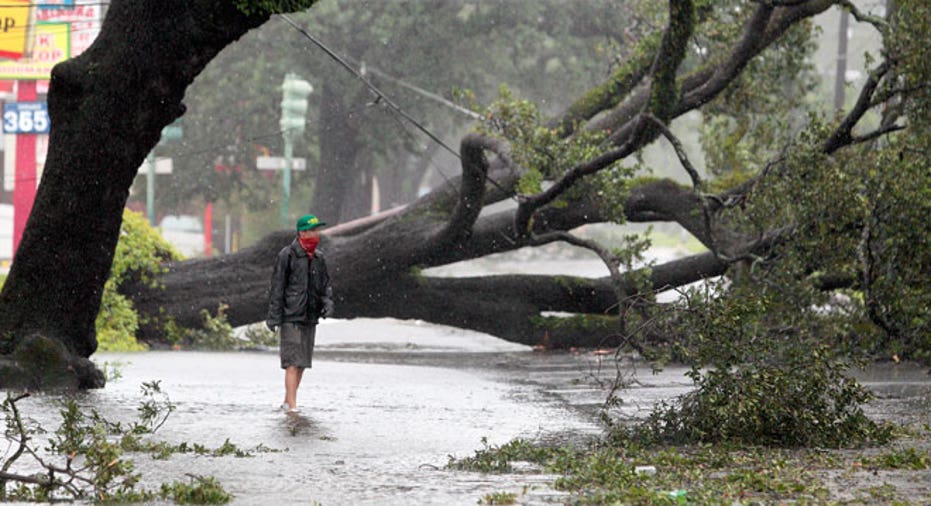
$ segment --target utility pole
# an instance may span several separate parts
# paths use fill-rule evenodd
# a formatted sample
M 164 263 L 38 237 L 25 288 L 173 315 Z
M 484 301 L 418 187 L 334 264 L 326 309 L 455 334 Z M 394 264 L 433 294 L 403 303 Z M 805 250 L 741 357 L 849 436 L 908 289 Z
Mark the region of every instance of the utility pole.
M 847 69 L 848 35 L 849 14 L 846 10 L 841 9 L 839 26 L 838 31 L 838 47 L 836 65 L 835 85 L 834 94 L 834 107 L 835 111 L 839 111 L 843 109 L 845 101 L 846 71 Z
M 294 143 L 303 135 L 306 127 L 306 114 L 308 107 L 308 95 L 314 90 L 310 83 L 299 78 L 296 74 L 290 72 L 285 75 L 282 87 L 283 97 L 281 103 L 282 112 L 280 122 L 284 144 L 285 167 L 283 173 L 283 194 L 281 210 L 282 222 L 285 227 L 291 224 L 289 205 Z

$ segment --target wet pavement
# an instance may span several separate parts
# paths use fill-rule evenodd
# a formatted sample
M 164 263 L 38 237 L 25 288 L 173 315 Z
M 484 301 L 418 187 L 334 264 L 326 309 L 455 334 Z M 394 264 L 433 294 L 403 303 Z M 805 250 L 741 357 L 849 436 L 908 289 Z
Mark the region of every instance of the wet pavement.
M 218 447 L 228 440 L 246 450 L 260 445 L 282 451 L 259 453 L 250 458 L 175 455 L 166 460 L 138 457 L 137 466 L 150 486 L 181 479 L 185 473 L 216 476 L 235 497 L 234 504 L 408 505 L 473 505 L 487 494 L 505 491 L 519 493 L 521 505 L 562 503 L 563 495 L 544 486 L 550 477 L 531 474 L 492 475 L 444 470 L 449 456 L 465 457 L 482 447 L 483 438 L 495 446 L 514 439 L 586 438 L 599 434 L 597 414 L 616 371 L 612 355 L 537 352 L 477 333 L 414 322 L 363 320 L 325 322 L 319 328 L 315 366 L 306 372 L 299 396 L 300 414 L 291 416 L 276 410 L 283 397 L 283 379 L 276 352 L 158 352 L 94 355 L 95 361 L 121 373 L 103 389 L 84 394 L 79 402 L 90 404 L 111 419 L 128 420 L 135 416 L 142 382 L 158 380 L 177 408 L 155 438 L 176 444 L 184 441 Z M 904 365 L 874 367 L 858 374 L 862 382 L 879 393 L 879 399 L 869 407 L 874 416 L 928 421 L 931 378 L 924 369 Z M 631 387 L 620 393 L 623 402 L 616 413 L 632 417 L 642 416 L 657 402 L 686 392 L 691 387 L 684 368 L 670 368 L 656 375 L 643 366 L 633 376 L 624 368 Z M 21 409 L 47 427 L 57 427 L 57 396 L 36 396 L 21 405 Z
M 79 401 L 93 406 L 110 419 L 131 420 L 140 399 L 140 384 L 157 379 L 177 408 L 155 438 L 176 444 L 186 442 L 218 447 L 227 440 L 246 450 L 260 445 L 282 451 L 262 453 L 250 458 L 175 455 L 166 460 L 138 457 L 137 466 L 149 486 L 180 479 L 187 473 L 216 476 L 235 497 L 234 504 L 414 504 L 473 505 L 487 493 L 521 490 L 528 483 L 545 482 L 546 476 L 492 475 L 444 470 L 450 455 L 465 457 L 482 447 L 483 438 L 495 446 L 517 438 L 537 438 L 553 433 L 595 435 L 599 429 L 589 411 L 577 409 L 536 381 L 536 375 L 557 373 L 570 377 L 586 374 L 576 356 L 547 356 L 481 334 L 408 322 L 359 320 L 321 324 L 314 367 L 306 372 L 298 398 L 300 413 L 292 416 L 276 410 L 283 397 L 283 378 L 276 352 L 151 352 L 130 354 L 104 353 L 93 356 L 96 362 L 120 373 L 105 389 L 84 393 Z M 47 427 L 57 427 L 57 397 L 38 395 L 21 404 L 21 409 Z M 534 500 L 546 501 L 560 494 L 541 489 Z

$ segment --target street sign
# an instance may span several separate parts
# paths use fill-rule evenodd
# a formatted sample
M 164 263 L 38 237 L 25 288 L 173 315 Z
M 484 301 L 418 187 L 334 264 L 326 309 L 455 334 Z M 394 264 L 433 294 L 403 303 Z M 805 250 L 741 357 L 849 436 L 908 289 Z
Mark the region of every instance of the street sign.
M 171 174 L 173 170 L 173 165 L 172 158 L 168 157 L 158 157 L 155 162 L 155 174 Z M 140 175 L 148 173 L 149 168 L 149 162 L 145 160 L 136 173 Z
M 180 117 L 162 129 L 159 144 L 163 145 L 171 141 L 179 140 L 183 138 L 183 123 L 181 118 Z
M 50 123 L 47 106 L 46 102 L 19 102 L 17 103 L 5 103 L 3 106 L 3 133 L 10 134 L 32 134 L 49 133 Z
M 256 162 L 257 168 L 261 170 L 282 170 L 286 168 L 285 157 L 257 157 Z M 292 170 L 306 170 L 306 158 L 292 158 Z

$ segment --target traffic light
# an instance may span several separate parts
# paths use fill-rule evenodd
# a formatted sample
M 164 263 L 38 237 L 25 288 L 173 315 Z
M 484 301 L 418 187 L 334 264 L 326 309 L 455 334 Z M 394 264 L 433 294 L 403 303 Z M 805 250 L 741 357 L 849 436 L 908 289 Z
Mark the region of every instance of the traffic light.
M 314 90 L 309 82 L 300 79 L 296 74 L 288 72 L 285 76 L 282 86 L 283 96 L 281 103 L 282 112 L 280 122 L 280 127 L 286 137 L 296 138 L 301 136 L 304 132 L 306 120 L 305 118 L 308 106 L 307 96 Z

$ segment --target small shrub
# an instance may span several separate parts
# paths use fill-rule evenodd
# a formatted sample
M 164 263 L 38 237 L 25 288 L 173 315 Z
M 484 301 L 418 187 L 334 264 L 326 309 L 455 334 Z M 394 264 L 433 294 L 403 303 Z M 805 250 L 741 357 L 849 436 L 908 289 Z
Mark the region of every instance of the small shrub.
M 246 346 L 253 348 L 258 347 L 273 347 L 278 345 L 278 338 L 276 333 L 270 330 L 262 323 L 259 324 L 249 325 L 244 332 L 244 336 L 247 342 Z
M 98 351 L 136 351 L 146 349 L 145 345 L 137 342 L 135 336 L 139 326 L 139 317 L 130 300 L 117 291 L 122 283 L 132 280 L 139 280 L 153 287 L 157 275 L 165 270 L 163 263 L 170 260 L 178 260 L 183 257 L 164 239 L 149 224 L 145 217 L 135 212 L 124 210 L 119 240 L 114 255 L 110 276 L 106 282 L 96 323 Z
M 232 499 L 231 495 L 223 489 L 221 485 L 215 478 L 211 477 L 192 476 L 189 483 L 180 482 L 176 482 L 169 484 L 162 484 L 160 494 L 163 499 L 170 499 L 176 503 L 181 504 L 226 504 Z
M 187 328 L 177 324 L 174 320 L 167 320 L 164 326 L 166 330 L 166 340 L 178 346 L 184 346 L 192 349 L 209 350 L 233 350 L 242 342 L 233 335 L 233 328 L 229 323 L 225 312 L 228 306 L 224 304 L 219 305 L 216 316 L 212 316 L 207 310 L 201 310 L 202 326 L 198 328 Z
M 478 503 L 489 505 L 506 505 L 515 504 L 517 499 L 517 494 L 509 492 L 493 492 L 495 493 L 486 494 L 482 500 Z

